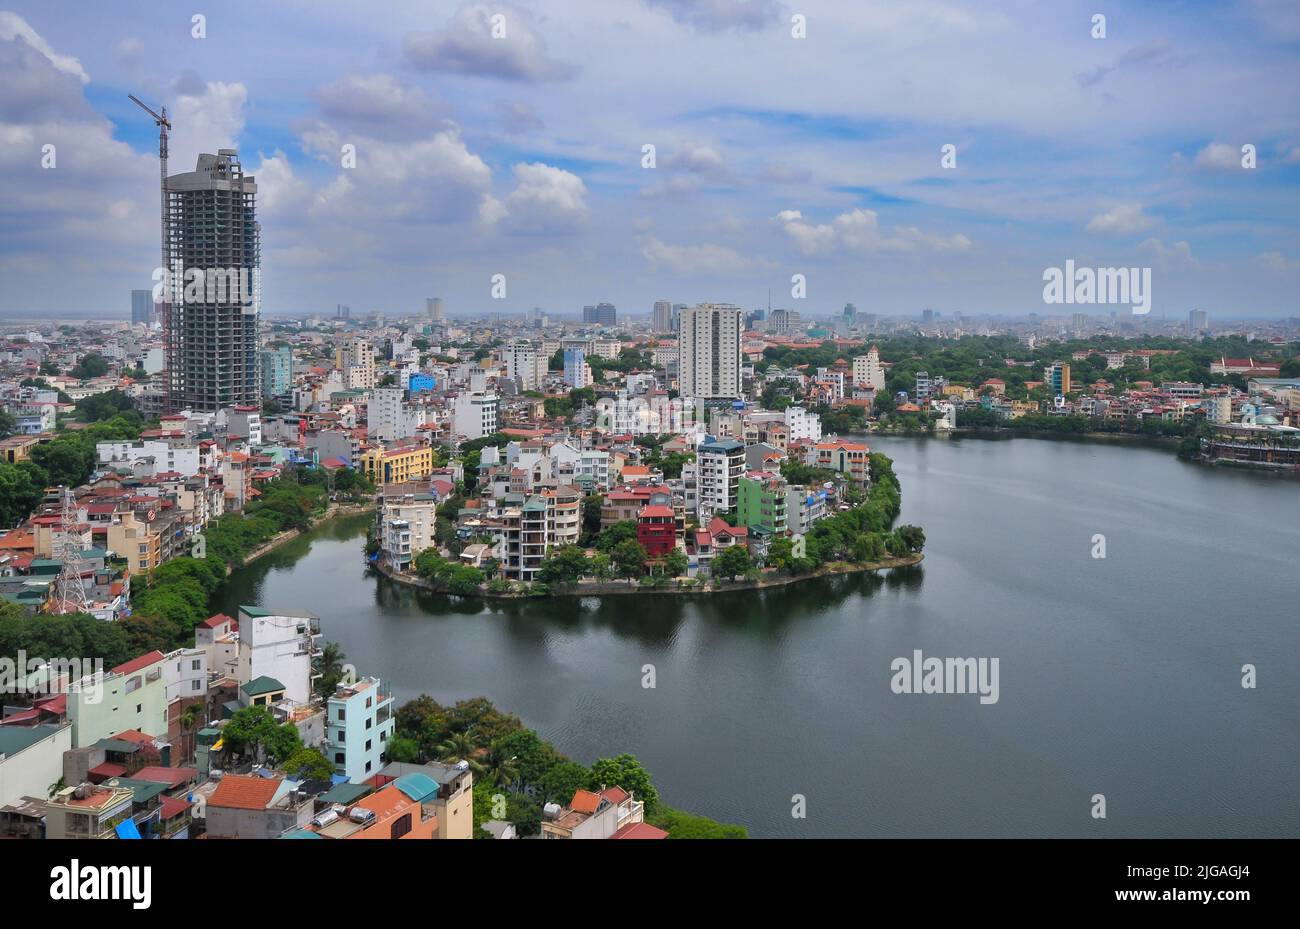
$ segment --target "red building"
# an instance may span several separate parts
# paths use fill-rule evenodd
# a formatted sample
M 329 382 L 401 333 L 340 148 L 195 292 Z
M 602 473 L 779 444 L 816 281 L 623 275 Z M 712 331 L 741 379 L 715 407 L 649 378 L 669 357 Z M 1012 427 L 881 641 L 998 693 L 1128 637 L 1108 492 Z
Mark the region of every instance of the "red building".
M 643 546 L 650 557 L 655 558 L 660 557 L 670 552 L 676 547 L 677 533 L 676 518 L 672 508 L 664 505 L 650 505 L 643 508 L 637 515 L 637 541 Z

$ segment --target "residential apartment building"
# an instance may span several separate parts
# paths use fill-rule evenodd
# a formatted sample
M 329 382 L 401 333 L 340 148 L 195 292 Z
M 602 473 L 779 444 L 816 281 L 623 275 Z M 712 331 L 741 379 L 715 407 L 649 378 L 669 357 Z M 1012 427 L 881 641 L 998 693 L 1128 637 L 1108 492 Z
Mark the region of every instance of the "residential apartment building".
M 743 442 L 732 439 L 708 439 L 696 448 L 696 476 L 698 499 L 698 511 L 702 519 L 717 513 L 730 512 L 737 505 L 740 481 L 745 469 L 745 447 Z
M 73 748 L 81 748 L 127 730 L 134 730 L 162 739 L 167 731 L 167 683 L 165 677 L 166 656 L 156 649 L 105 672 L 101 680 L 92 674 L 70 686 L 67 695 L 67 714 L 72 727 Z
M 493 434 L 498 431 L 499 399 L 496 394 L 484 392 L 463 392 L 457 396 L 454 405 L 453 432 L 468 440 L 479 439 Z
M 326 740 L 320 748 L 337 772 L 353 783 L 361 783 L 376 774 L 382 766 L 381 757 L 395 728 L 392 688 L 376 678 L 369 677 L 352 684 L 339 684 L 327 700 L 326 717 Z
M 873 345 L 865 355 L 856 356 L 853 360 L 853 377 L 855 386 L 879 391 L 885 389 L 885 372 L 880 360 L 877 346 Z
M 752 472 L 740 478 L 736 512 L 738 524 L 771 537 L 785 534 L 788 528 L 787 517 L 787 500 L 788 488 L 785 480 L 780 475 L 767 472 Z
M 386 564 L 400 571 L 408 570 L 416 555 L 436 545 L 435 529 L 436 525 L 437 495 L 430 490 L 427 482 L 385 485 L 378 501 L 378 515 L 379 525 L 377 535 L 380 545 L 380 558 Z
M 743 311 L 736 305 L 702 304 L 681 311 L 678 331 L 679 353 L 678 377 L 680 394 L 685 397 L 700 399 L 738 398 L 742 396 L 741 381 L 742 362 L 741 337 L 744 330 Z
M 864 444 L 835 440 L 824 442 L 818 442 L 812 448 L 811 457 L 808 463 L 816 467 L 833 470 L 854 481 L 865 482 L 869 480 L 869 448 Z
M 360 469 L 371 482 L 378 484 L 406 483 L 428 477 L 433 471 L 433 449 L 421 440 L 406 440 L 386 447 L 373 447 L 361 453 L 358 463 Z
M 240 606 L 238 621 L 238 659 L 237 678 L 240 683 L 247 683 L 257 678 L 268 677 L 284 684 L 286 697 L 297 704 L 307 704 L 311 699 L 314 682 L 321 675 L 312 666 L 312 660 L 323 654 L 318 618 L 310 615 L 278 614 L 258 606 Z

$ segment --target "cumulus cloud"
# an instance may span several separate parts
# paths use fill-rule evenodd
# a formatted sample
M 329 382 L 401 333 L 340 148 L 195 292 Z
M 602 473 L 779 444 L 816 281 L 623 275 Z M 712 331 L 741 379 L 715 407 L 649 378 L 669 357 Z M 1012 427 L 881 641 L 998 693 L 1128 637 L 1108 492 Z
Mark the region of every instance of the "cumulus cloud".
M 12 12 L 0 10 L 0 40 L 7 41 L 20 40 L 43 56 L 60 72 L 76 78 L 81 84 L 89 83 L 89 77 L 77 58 L 73 56 L 56 53 L 44 38 L 39 35 L 23 18 Z
M 333 83 L 317 89 L 316 95 L 324 119 L 346 130 L 358 131 L 374 138 L 412 138 L 449 125 L 449 109 L 442 101 L 432 98 L 419 88 L 409 86 L 389 74 L 350 74 Z
M 927 251 L 942 252 L 965 251 L 972 246 L 971 240 L 962 234 L 947 236 L 926 232 L 914 226 L 896 227 L 888 234 L 881 229 L 877 212 L 864 209 L 855 209 L 839 215 L 826 224 L 811 223 L 797 210 L 780 211 L 775 218 L 784 232 L 804 255 L 828 254 L 837 251 L 873 253 Z
M 421 71 L 453 73 L 532 83 L 567 79 L 577 73 L 577 67 L 553 58 L 548 54 L 544 40 L 527 12 L 511 7 L 469 3 L 459 8 L 446 28 L 437 32 L 410 32 L 403 39 L 403 53 L 409 64 Z M 493 35 L 495 15 L 505 17 L 500 22 L 505 31 L 500 37 Z
M 589 211 L 585 199 L 587 191 L 583 181 L 576 175 L 562 169 L 541 163 L 515 164 L 513 171 L 517 186 L 504 199 L 504 214 L 500 217 L 506 231 L 519 234 L 561 234 L 575 231 L 585 225 L 589 218 Z
M 1184 240 L 1177 241 L 1167 245 L 1158 238 L 1152 237 L 1145 240 L 1139 245 L 1139 249 L 1153 254 L 1157 260 L 1164 264 L 1179 264 L 1191 266 L 1198 266 L 1199 262 L 1193 257 L 1190 244 Z
M 654 269 L 666 269 L 679 274 L 728 273 L 748 270 L 756 264 L 730 247 L 707 243 L 688 245 L 674 245 L 665 243 L 653 235 L 646 234 L 637 238 L 641 253 Z
M 249 95 L 243 83 L 197 82 L 188 78 L 175 88 L 177 92 L 169 113 L 174 127 L 170 135 L 170 157 L 169 170 L 174 173 L 194 170 L 199 153 L 214 153 L 221 148 L 236 148 L 245 123 L 244 110 Z
M 1196 156 L 1194 162 L 1194 167 L 1205 170 L 1235 170 L 1241 168 L 1241 152 L 1237 147 L 1224 143 L 1212 142 L 1199 151 Z
M 1300 259 L 1287 258 L 1278 251 L 1270 251 L 1256 256 L 1255 261 L 1266 270 L 1282 273 L 1294 272 L 1300 270 Z
M 716 32 L 731 30 L 757 30 L 766 26 L 779 17 L 781 6 L 774 0 L 647 0 L 647 6 L 665 11 L 677 22 L 701 31 Z
M 1122 235 L 1134 234 L 1149 228 L 1155 224 L 1155 220 L 1145 214 L 1140 203 L 1118 204 L 1107 212 L 1096 215 L 1087 223 L 1086 230 L 1091 233 L 1101 234 Z

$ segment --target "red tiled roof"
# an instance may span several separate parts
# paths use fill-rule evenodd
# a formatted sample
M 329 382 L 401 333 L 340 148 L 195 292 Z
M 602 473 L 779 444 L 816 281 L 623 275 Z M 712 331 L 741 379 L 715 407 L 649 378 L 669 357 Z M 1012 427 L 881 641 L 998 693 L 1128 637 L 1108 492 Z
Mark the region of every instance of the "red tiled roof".
M 106 779 L 123 776 L 126 772 L 126 767 L 120 764 L 105 762 L 89 769 L 87 774 Z
M 208 804 L 214 807 L 253 810 L 263 810 L 269 805 L 281 783 L 281 779 L 226 775 L 211 796 Z
M 612 835 L 610 839 L 668 839 L 668 832 L 643 822 L 637 823 L 630 823 L 621 828 Z
M 126 675 L 138 671 L 163 659 L 165 655 L 160 651 L 154 650 L 111 669 L 111 673 Z
M 575 811 L 589 814 L 595 812 L 599 804 L 600 796 L 592 792 L 579 789 L 575 794 L 570 804 L 570 809 Z
M 224 623 L 235 623 L 232 618 L 222 613 L 218 613 L 198 624 L 206 628 L 216 628 Z
M 192 805 L 191 801 L 184 798 L 175 797 L 164 795 L 161 800 L 161 818 L 165 820 L 173 818 L 188 810 Z
M 629 799 L 631 795 L 619 786 L 613 786 L 602 791 L 601 796 L 608 800 L 613 804 L 617 805 Z
M 141 780 L 165 784 L 170 788 L 175 788 L 197 777 L 197 769 L 184 767 L 146 766 L 135 773 L 132 777 Z

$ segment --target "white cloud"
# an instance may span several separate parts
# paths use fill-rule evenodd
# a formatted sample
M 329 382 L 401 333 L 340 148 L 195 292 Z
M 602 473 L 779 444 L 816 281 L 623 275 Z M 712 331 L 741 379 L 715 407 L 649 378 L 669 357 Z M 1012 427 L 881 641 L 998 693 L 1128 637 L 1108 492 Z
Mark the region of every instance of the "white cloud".
M 1288 273 L 1300 270 L 1300 259 L 1287 258 L 1277 251 L 1270 251 L 1256 256 L 1255 260 L 1262 267 L 1270 271 L 1282 273 Z
M 576 67 L 549 57 L 545 41 L 537 31 L 530 13 L 510 6 L 469 3 L 459 8 L 446 28 L 438 32 L 410 32 L 403 39 L 403 52 L 408 62 L 418 70 L 462 74 L 525 82 L 564 80 L 577 73 Z M 504 36 L 494 35 L 494 17 L 503 17 Z
M 236 148 L 245 122 L 243 110 L 248 98 L 247 88 L 241 83 L 207 82 L 200 93 L 181 93 L 176 97 L 169 115 L 174 128 L 170 134 L 170 151 L 169 172 L 174 173 L 194 171 L 199 153 L 214 153 L 221 148 Z
M 1233 170 L 1241 168 L 1241 154 L 1239 148 L 1225 143 L 1212 142 L 1199 151 L 1194 160 L 1194 167 L 1205 170 Z
M 89 83 L 90 78 L 75 56 L 57 54 L 52 48 L 23 18 L 12 12 L 0 10 L 0 40 L 8 40 L 20 39 L 43 55 L 58 71 L 75 77 L 83 84 Z
M 1086 230 L 1091 233 L 1121 235 L 1133 234 L 1154 226 L 1156 221 L 1144 213 L 1141 205 L 1136 203 L 1118 204 L 1107 212 L 1096 215 L 1087 223 Z
M 716 244 L 672 245 L 663 242 L 655 236 L 646 234 L 637 238 L 641 253 L 655 269 L 665 268 L 673 272 L 683 274 L 716 273 L 731 273 L 750 269 L 757 264 L 746 258 L 734 249 Z
M 1167 264 L 1180 264 L 1190 266 L 1199 266 L 1199 262 L 1193 257 L 1190 244 L 1184 240 L 1176 241 L 1167 246 L 1160 238 L 1150 237 L 1139 244 L 1139 249 L 1150 252 L 1161 262 Z
M 881 231 L 877 212 L 865 209 L 855 209 L 837 216 L 827 224 L 816 224 L 805 219 L 800 211 L 788 210 L 778 213 L 775 219 L 804 255 L 828 254 L 840 250 L 851 252 L 898 252 L 931 251 L 940 252 L 965 251 L 972 246 L 971 240 L 962 234 L 947 236 L 926 232 L 914 226 L 895 227 L 890 235 Z
M 585 225 L 589 217 L 589 211 L 585 201 L 586 187 L 578 176 L 562 169 L 541 163 L 515 164 L 513 171 L 518 186 L 505 198 L 503 224 L 508 231 L 521 234 L 560 233 L 572 232 Z

